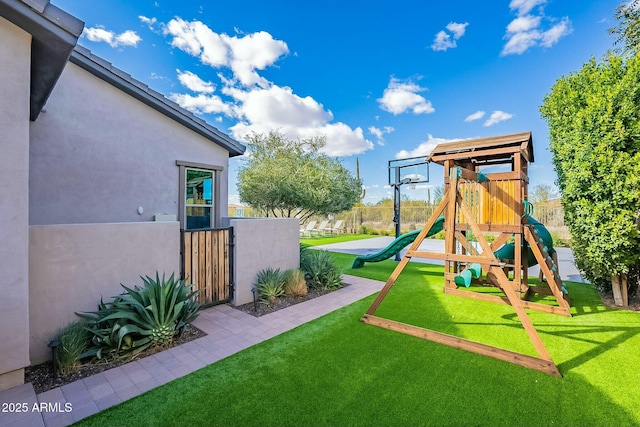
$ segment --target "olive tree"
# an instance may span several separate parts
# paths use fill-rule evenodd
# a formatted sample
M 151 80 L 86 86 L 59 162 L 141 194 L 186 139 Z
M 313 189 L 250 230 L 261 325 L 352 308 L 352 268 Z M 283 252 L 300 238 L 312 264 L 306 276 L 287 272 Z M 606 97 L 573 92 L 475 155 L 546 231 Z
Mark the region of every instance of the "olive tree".
M 325 138 L 318 137 L 304 140 L 289 140 L 278 132 L 273 131 L 268 134 L 251 134 L 248 139 L 249 156 L 245 164 L 241 166 L 238 175 L 238 188 L 240 200 L 275 217 L 297 217 L 304 221 L 313 215 L 328 215 L 351 209 L 359 199 L 361 192 L 361 182 L 352 175 L 338 160 L 319 152 L 326 143 Z
M 600 62 L 592 59 L 579 71 L 557 80 L 541 107 L 541 113 L 548 123 L 550 134 L 550 144 L 565 212 L 565 220 L 570 229 L 578 267 L 583 270 L 590 281 L 602 283 L 602 279 L 611 279 L 614 295 L 624 306 L 627 287 L 620 287 L 620 277 L 624 283 L 630 270 L 637 269 L 640 258 L 640 233 L 638 229 L 638 217 L 640 206 L 640 56 L 626 59 L 612 55 Z
M 618 22 L 616 25 L 608 30 L 610 34 L 614 34 L 616 37 L 615 43 L 618 47 L 617 51 L 623 55 L 628 55 L 633 56 L 640 53 L 640 0 L 633 0 L 629 1 L 624 1 L 616 8 L 614 16 Z

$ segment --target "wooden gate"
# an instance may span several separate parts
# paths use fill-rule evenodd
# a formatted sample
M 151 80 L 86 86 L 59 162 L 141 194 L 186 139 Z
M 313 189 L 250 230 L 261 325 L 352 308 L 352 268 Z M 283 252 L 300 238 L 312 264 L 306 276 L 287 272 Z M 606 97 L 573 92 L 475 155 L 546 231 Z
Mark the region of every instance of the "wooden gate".
M 194 230 L 182 230 L 182 246 L 181 250 L 182 258 L 182 278 L 188 278 L 188 283 L 194 283 L 194 290 L 199 290 L 199 301 L 201 305 L 207 306 L 229 302 L 233 294 L 233 283 L 234 279 L 233 264 L 233 243 L 234 239 L 232 226 L 227 228 Z

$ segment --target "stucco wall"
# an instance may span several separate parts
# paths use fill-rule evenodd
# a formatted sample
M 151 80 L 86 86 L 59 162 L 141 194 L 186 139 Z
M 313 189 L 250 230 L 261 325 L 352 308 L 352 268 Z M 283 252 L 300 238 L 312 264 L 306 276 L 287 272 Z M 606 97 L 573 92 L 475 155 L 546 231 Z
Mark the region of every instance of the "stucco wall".
M 299 219 L 249 218 L 224 218 L 223 223 L 234 227 L 235 241 L 234 259 L 235 263 L 235 291 L 233 303 L 239 305 L 254 301 L 252 291 L 258 271 L 269 267 L 278 268 L 282 271 L 299 267 Z
M 50 358 L 50 351 L 47 346 L 55 330 L 80 318 L 75 315 L 75 311 L 95 311 L 102 295 L 106 302 L 110 297 L 123 292 L 120 283 L 131 285 L 142 284 L 139 276 L 155 276 L 155 271 L 166 272 L 167 277 L 173 272 L 179 277 L 179 262 L 180 233 L 178 222 L 95 224 L 30 226 L 30 258 L 29 263 L 30 285 L 29 293 L 30 317 L 30 351 L 31 363 L 38 364 Z
M 155 215 L 164 213 L 178 215 L 179 171 L 176 160 L 224 166 L 220 186 L 219 216 L 227 216 L 227 190 L 228 152 L 224 149 L 172 120 L 77 66 L 68 62 L 48 101 L 45 110 L 31 127 L 30 225 L 151 221 Z M 145 210 L 142 215 L 137 214 L 138 206 Z
M 4 19 L 0 18 L 0 145 L 0 277 L 0 382 L 0 391 L 23 383 L 23 367 L 29 366 L 28 347 L 29 324 L 28 311 L 28 233 L 29 125 L 30 62 L 31 36 Z

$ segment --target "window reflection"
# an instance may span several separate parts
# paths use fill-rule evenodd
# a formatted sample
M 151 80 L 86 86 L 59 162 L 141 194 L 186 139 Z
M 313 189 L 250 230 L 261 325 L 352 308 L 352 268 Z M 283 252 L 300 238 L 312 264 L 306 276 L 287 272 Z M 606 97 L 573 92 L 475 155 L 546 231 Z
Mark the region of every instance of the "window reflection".
M 190 229 L 209 228 L 213 226 L 213 217 L 212 213 L 213 209 L 214 183 L 214 173 L 210 171 L 194 169 L 186 169 L 186 189 L 185 193 L 186 221 L 186 229 Z

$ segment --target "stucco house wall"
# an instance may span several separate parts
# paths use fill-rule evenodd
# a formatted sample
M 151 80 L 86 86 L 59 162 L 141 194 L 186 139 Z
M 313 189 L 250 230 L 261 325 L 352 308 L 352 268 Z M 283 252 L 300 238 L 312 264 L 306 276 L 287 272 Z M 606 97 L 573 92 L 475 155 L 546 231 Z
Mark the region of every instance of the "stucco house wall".
M 30 60 L 31 35 L 0 17 L 0 63 L 2 67 L 0 82 L 0 183 L 6 183 L 0 186 L 0 270 L 1 274 L 0 287 L 0 376 L 0 391 L 23 382 L 23 367 L 29 366 L 28 341 L 29 330 L 28 305 L 28 218 L 29 124 Z
M 235 287 L 232 303 L 238 305 L 253 302 L 253 295 L 252 291 L 259 271 L 268 268 L 278 268 L 282 271 L 290 269 L 299 268 L 299 222 L 298 218 L 236 218 L 228 217 L 223 219 L 223 225 L 234 227 L 235 243 L 234 249 Z
M 30 250 L 29 265 L 30 283 L 29 292 L 30 318 L 30 336 L 29 351 L 32 364 L 38 364 L 50 359 L 51 353 L 47 345 L 53 337 L 56 330 L 80 319 L 75 311 L 95 311 L 101 298 L 106 302 L 112 297 L 123 292 L 121 283 L 131 287 L 142 284 L 140 276 L 155 276 L 156 270 L 167 277 L 174 272 L 178 277 L 180 259 L 178 250 L 180 243 L 179 222 L 146 222 L 141 223 L 87 224 L 36 226 L 30 227 Z
M 94 311 L 101 297 L 107 299 L 122 291 L 119 283 L 138 284 L 140 275 L 180 273 L 180 222 L 181 198 L 185 196 L 183 171 L 186 166 L 215 170 L 214 199 L 215 218 L 219 221 L 227 215 L 228 157 L 243 154 L 244 146 L 104 60 L 76 44 L 84 26 L 81 21 L 44 0 L 0 0 L 0 208 L 0 391 L 24 383 L 24 368 L 51 357 L 47 345 L 56 330 L 77 319 L 75 311 Z M 156 215 L 164 215 L 163 222 L 154 221 Z
M 119 89 L 70 62 L 66 67 L 51 94 L 44 111 L 36 121 L 31 123 L 30 174 L 30 221 L 31 225 L 129 222 L 152 221 L 155 214 L 170 214 L 178 216 L 179 168 L 175 161 L 187 161 L 224 167 L 220 179 L 219 217 L 227 214 L 227 177 L 229 152 L 130 96 Z M 143 207 L 143 214 L 138 214 L 138 207 Z

